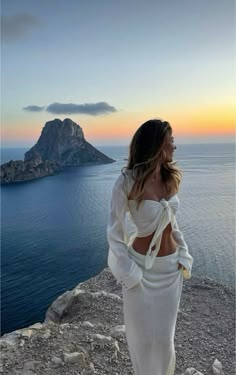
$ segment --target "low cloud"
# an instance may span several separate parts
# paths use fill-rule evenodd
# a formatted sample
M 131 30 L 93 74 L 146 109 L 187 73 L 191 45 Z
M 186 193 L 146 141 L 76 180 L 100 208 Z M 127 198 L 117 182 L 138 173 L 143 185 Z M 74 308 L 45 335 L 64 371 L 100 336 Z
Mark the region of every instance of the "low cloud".
M 44 111 L 42 110 L 46 107 L 42 107 L 34 105 L 29 105 L 31 106 L 24 107 L 23 110 L 30 112 L 39 112 Z
M 112 106 L 105 102 L 100 102 L 96 103 L 75 104 L 71 103 L 66 104 L 58 103 L 54 103 L 49 105 L 46 109 L 47 112 L 54 114 L 75 114 L 79 113 L 82 114 L 86 114 L 94 116 L 108 113 L 117 112 L 116 108 Z
M 42 107 L 35 105 L 31 105 L 23 108 L 23 110 L 30 112 L 39 112 L 43 110 L 43 109 L 47 112 L 54 114 L 85 114 L 93 116 L 97 116 L 103 114 L 107 114 L 117 112 L 117 109 L 113 106 L 112 106 L 105 102 L 100 102 L 96 103 L 91 103 L 79 104 L 69 103 L 65 104 L 61 103 L 53 103 L 51 104 L 46 107 Z
M 30 14 L 26 13 L 22 13 L 24 14 L 19 14 L 11 16 L 9 16 L 1 15 L 1 37 L 3 41 L 6 41 L 17 40 L 26 34 L 30 32 L 32 28 L 33 28 L 39 24 L 39 20 L 34 16 Z

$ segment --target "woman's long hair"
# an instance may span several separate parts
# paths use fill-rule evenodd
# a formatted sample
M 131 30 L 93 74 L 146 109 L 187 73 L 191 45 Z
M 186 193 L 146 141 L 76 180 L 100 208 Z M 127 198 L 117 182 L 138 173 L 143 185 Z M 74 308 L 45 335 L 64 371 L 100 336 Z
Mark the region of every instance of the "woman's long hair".
M 137 202 L 137 206 L 139 206 L 143 196 L 145 188 L 145 184 L 149 176 L 155 171 L 158 161 L 162 160 L 166 160 L 165 154 L 163 147 L 166 136 L 172 134 L 172 128 L 168 122 L 157 119 L 153 119 L 146 122 L 138 128 L 133 137 L 130 144 L 128 162 L 127 166 L 122 169 L 123 172 L 126 169 L 131 170 L 134 179 L 136 183 L 135 195 L 134 198 Z M 175 166 L 176 162 L 163 162 L 160 171 L 163 183 L 164 182 L 168 195 L 174 187 L 177 191 L 181 180 L 182 174 L 180 170 Z

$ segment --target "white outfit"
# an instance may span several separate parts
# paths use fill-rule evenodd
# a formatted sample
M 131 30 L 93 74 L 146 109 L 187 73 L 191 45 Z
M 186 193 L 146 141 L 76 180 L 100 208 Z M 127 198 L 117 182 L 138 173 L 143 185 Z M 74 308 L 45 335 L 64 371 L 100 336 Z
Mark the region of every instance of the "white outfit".
M 179 203 L 178 198 L 176 194 L 168 200 L 155 201 L 151 200 L 143 200 L 137 210 L 135 200 L 127 200 L 134 183 L 131 170 L 127 170 L 117 178 L 113 188 L 107 232 L 109 246 L 108 265 L 118 282 L 122 284 L 125 323 L 127 340 L 135 375 L 170 375 L 174 374 L 175 363 L 174 336 L 177 314 L 182 288 L 183 277 L 190 278 L 193 259 L 189 253 L 187 245 L 178 227 L 175 216 Z M 170 222 L 172 226 L 172 234 L 178 245 L 175 253 L 167 256 L 157 257 L 160 246 L 163 231 Z M 148 235 L 155 232 L 146 255 L 139 254 L 131 246 L 136 236 L 143 237 Z M 134 234 L 129 236 L 126 226 L 127 211 L 136 229 Z M 178 271 L 178 262 L 186 268 Z
M 129 250 L 130 257 L 137 262 L 143 271 L 143 278 L 137 286 L 128 290 L 123 288 L 124 321 L 126 329 L 126 336 L 130 355 L 134 370 L 135 375 L 174 375 L 176 359 L 174 343 L 175 328 L 183 281 L 183 274 L 177 269 L 178 257 L 178 251 L 168 256 L 156 257 L 151 269 L 146 270 L 144 266 L 144 255 L 138 253 L 131 247 Z

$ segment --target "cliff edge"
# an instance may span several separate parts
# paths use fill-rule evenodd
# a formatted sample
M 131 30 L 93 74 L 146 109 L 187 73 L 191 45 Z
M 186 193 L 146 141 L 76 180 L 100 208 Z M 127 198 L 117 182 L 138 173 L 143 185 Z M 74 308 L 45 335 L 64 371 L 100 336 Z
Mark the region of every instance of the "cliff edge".
M 80 283 L 72 290 L 66 292 L 57 299 L 49 308 L 44 322 L 3 335 L 0 340 L 1 356 L 0 374 L 31 375 L 90 375 L 94 374 L 103 375 L 129 375 L 133 374 L 126 341 L 123 318 L 122 291 L 107 267 L 103 272 L 88 280 Z M 183 290 L 176 328 L 175 346 L 177 359 L 175 375 L 227 374 L 231 375 L 235 374 L 234 363 L 234 295 L 233 290 L 209 279 L 193 277 L 184 283 Z

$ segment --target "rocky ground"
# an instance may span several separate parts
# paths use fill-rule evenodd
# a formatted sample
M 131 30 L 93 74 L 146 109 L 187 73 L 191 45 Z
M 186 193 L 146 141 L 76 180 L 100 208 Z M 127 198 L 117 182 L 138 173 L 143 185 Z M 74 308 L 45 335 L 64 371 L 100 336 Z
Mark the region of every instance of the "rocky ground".
M 65 293 L 57 299 L 47 311 L 45 322 L 34 325 L 5 335 L 0 339 L 1 351 L 1 359 L 0 374 L 25 375 L 73 375 L 88 375 L 92 374 L 105 375 L 124 375 L 133 374 L 126 341 L 122 310 L 122 294 L 121 287 L 117 283 L 108 269 L 104 269 L 99 275 L 80 284 L 74 289 Z M 177 359 L 175 375 L 219 374 L 230 375 L 235 374 L 234 340 L 235 336 L 234 325 L 235 319 L 234 290 L 223 286 L 209 279 L 192 278 L 184 283 L 177 323 L 175 345 Z

